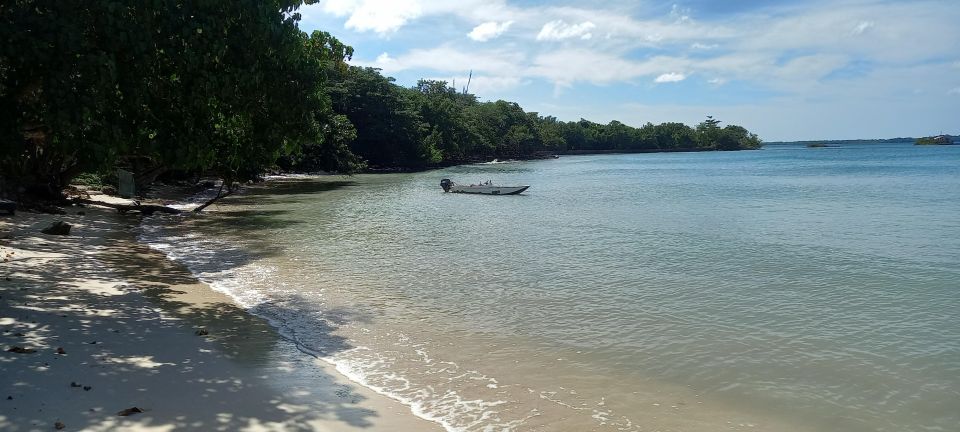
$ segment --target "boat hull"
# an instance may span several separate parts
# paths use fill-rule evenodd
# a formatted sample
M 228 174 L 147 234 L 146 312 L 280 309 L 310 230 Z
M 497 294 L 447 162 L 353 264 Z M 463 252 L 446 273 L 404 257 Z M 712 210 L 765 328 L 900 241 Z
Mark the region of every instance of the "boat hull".
M 529 185 L 517 186 L 495 186 L 491 185 L 465 186 L 455 185 L 450 188 L 449 192 L 455 193 L 474 194 L 497 195 L 513 195 L 521 193 L 528 189 Z

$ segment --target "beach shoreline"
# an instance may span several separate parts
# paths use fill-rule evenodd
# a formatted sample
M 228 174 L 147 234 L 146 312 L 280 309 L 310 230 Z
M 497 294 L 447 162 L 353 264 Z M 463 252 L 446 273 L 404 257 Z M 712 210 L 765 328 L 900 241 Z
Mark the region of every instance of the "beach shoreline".
M 414 431 L 444 430 L 440 425 L 415 416 L 406 405 L 352 382 L 327 363 L 302 353 L 263 319 L 249 313 L 227 296 L 198 281 L 188 270 L 147 245 L 137 242 L 134 233 L 140 217 L 119 215 L 113 210 L 90 207 L 61 216 L 26 213 L 0 219 L 0 254 L 5 260 L 0 267 L 0 429 L 12 431 L 51 430 L 62 424 L 66 430 L 381 430 Z M 69 236 L 51 236 L 39 232 L 57 219 L 74 225 Z M 120 416 L 121 411 L 142 411 Z

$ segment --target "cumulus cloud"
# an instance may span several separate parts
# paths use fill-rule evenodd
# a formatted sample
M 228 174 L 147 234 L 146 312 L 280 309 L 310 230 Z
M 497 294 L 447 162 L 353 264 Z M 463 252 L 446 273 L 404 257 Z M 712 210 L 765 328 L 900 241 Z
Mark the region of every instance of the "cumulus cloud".
M 667 83 L 678 82 L 682 81 L 686 79 L 686 75 L 681 73 L 673 72 L 665 73 L 658 76 L 654 79 L 654 83 Z
M 591 30 L 597 26 L 594 23 L 587 21 L 577 24 L 569 24 L 562 20 L 555 20 L 547 23 L 542 27 L 535 39 L 542 41 L 553 40 L 562 40 L 572 38 L 579 38 L 583 40 L 587 40 L 592 38 Z
M 324 5 L 324 11 L 339 17 L 349 16 L 344 27 L 360 31 L 373 31 L 382 35 L 393 33 L 410 21 L 419 17 L 424 13 L 419 1 L 415 0 L 328 0 Z
M 497 37 L 506 32 L 513 23 L 513 21 L 509 21 L 501 23 L 494 21 L 490 21 L 481 24 L 473 28 L 473 30 L 468 35 L 469 38 L 476 41 L 484 42 Z

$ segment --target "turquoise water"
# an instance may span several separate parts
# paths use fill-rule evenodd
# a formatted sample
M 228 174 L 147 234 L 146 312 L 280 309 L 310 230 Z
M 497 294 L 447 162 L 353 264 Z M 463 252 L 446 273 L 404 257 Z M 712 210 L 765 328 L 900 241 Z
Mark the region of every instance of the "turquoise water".
M 960 430 L 960 147 L 877 144 L 811 149 L 794 145 L 769 146 L 761 151 L 580 156 L 541 161 L 463 166 L 423 173 L 280 180 L 252 189 L 215 213 L 191 220 L 193 233 L 233 232 L 216 240 L 169 226 L 150 228 L 145 238 L 189 264 L 196 272 L 271 320 L 305 351 L 336 364 L 348 376 L 411 405 L 418 415 L 437 420 L 452 430 L 838 430 L 865 431 Z M 439 179 L 531 184 L 524 195 L 501 197 L 443 194 Z

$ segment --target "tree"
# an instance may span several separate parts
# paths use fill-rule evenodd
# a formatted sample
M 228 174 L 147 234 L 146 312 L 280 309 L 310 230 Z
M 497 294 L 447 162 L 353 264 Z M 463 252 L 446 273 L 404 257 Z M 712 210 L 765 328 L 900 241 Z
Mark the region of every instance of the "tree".
M 422 123 L 415 103 L 416 95 L 414 91 L 395 85 L 393 78 L 381 76 L 378 69 L 351 66 L 342 73 L 334 77 L 328 89 L 333 102 L 333 109 L 336 113 L 345 115 L 357 130 L 356 140 L 349 146 L 352 152 L 376 167 L 415 166 L 423 165 L 423 140 L 425 136 Z

